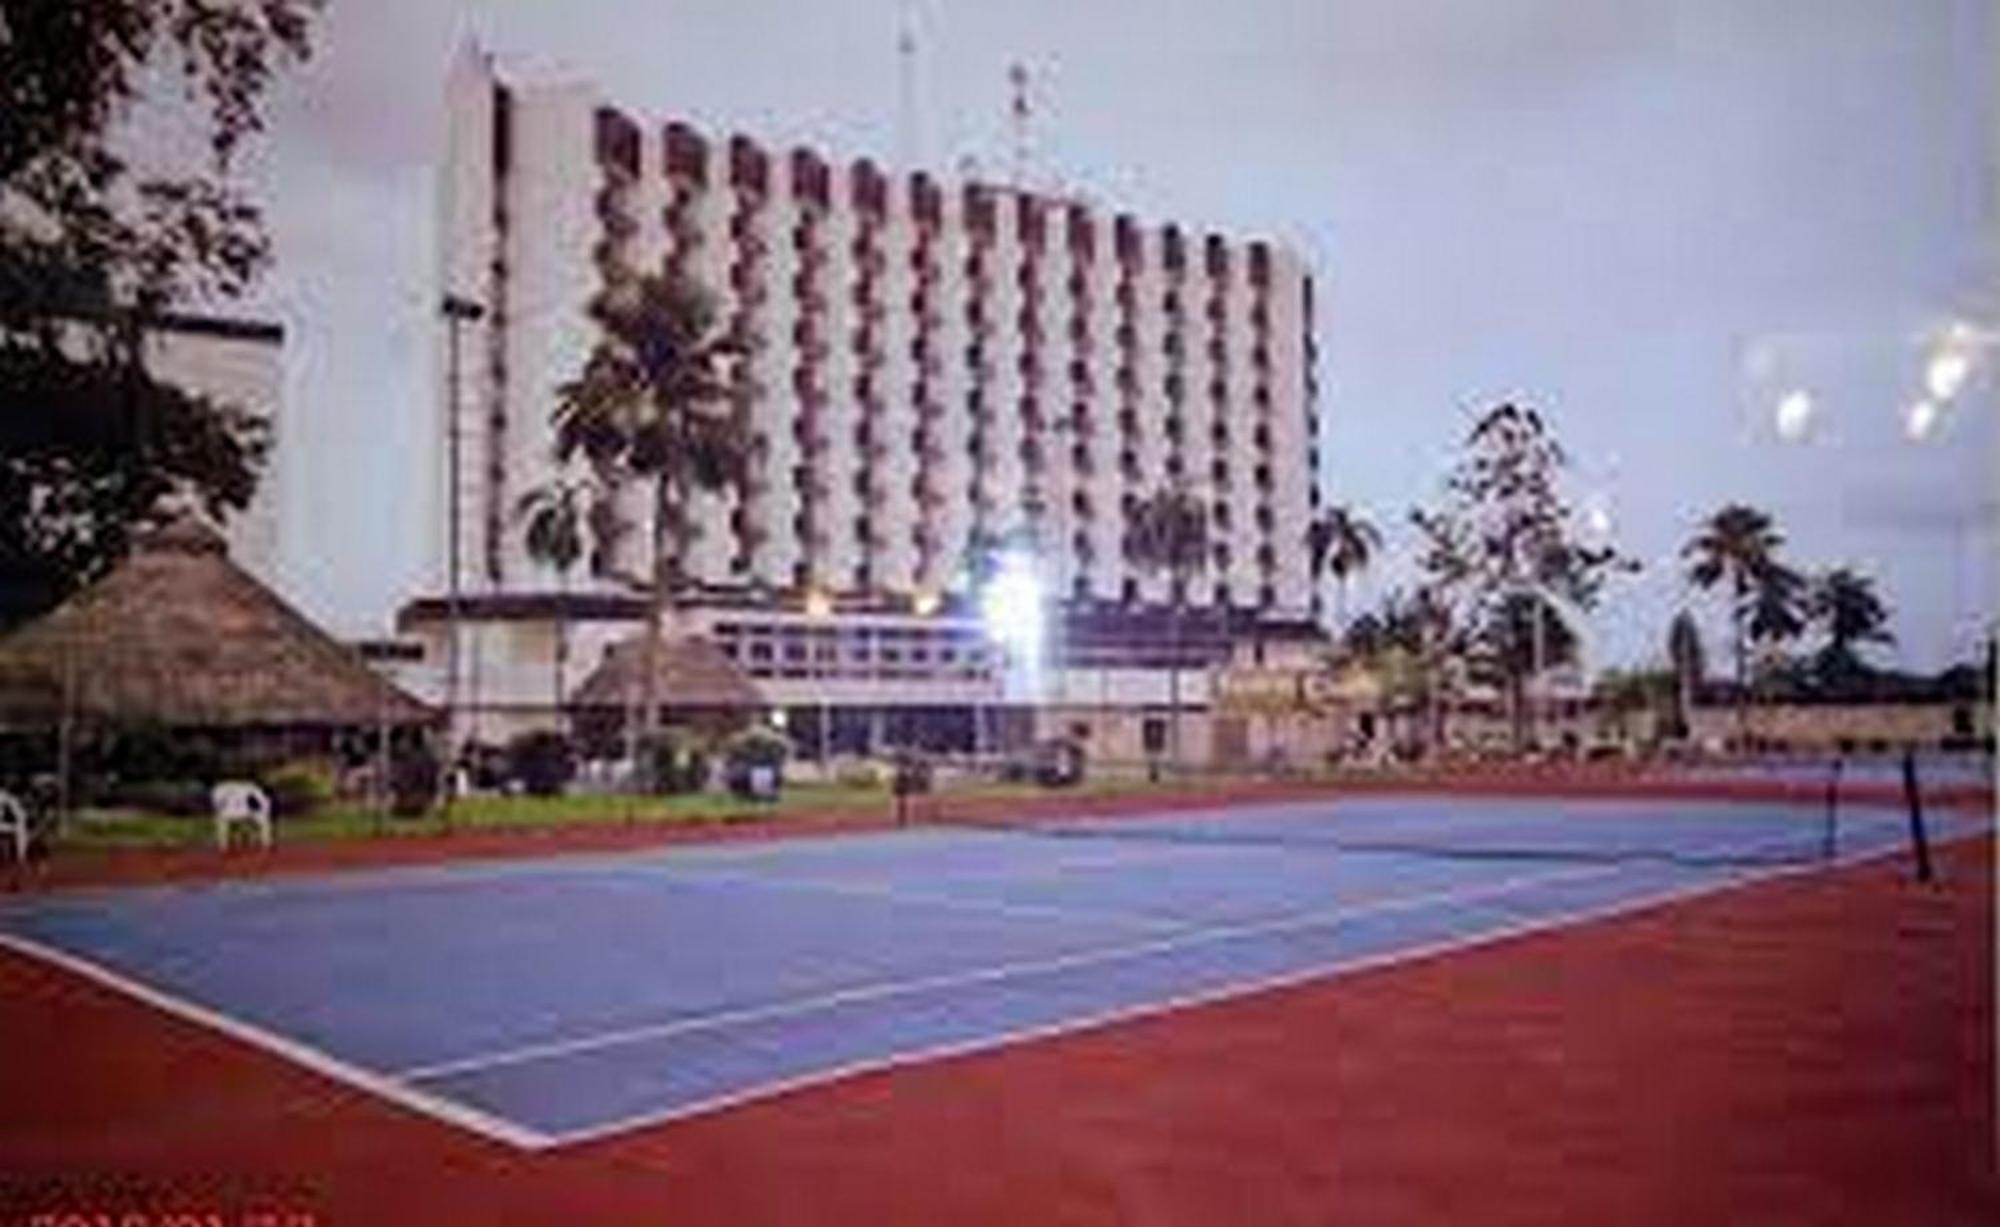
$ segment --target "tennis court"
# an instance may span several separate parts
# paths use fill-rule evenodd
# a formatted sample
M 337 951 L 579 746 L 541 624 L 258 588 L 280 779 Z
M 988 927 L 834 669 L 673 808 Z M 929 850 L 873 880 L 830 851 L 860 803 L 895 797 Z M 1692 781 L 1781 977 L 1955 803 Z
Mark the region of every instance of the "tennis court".
M 379 871 L 361 874 L 57 895 L 0 909 L 0 941 L 119 986 L 410 1107 L 522 1147 L 539 1148 L 603 1136 L 858 1071 L 984 1048 L 1612 913 L 1745 881 L 1900 851 L 1908 840 L 1905 814 L 1889 807 L 1843 806 L 1833 830 L 1822 807 L 1655 800 L 1380 796 L 1040 823 L 1034 830 L 924 826 L 866 835 Z M 1981 820 L 1943 812 L 1930 819 L 1937 840 L 1971 834 Z

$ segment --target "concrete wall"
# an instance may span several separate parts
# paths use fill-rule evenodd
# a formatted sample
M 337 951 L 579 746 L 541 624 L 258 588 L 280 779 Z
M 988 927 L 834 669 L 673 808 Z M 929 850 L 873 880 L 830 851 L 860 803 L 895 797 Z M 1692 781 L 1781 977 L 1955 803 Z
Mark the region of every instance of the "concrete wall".
M 1961 711 L 1971 720 L 1975 737 L 1992 737 L 1994 725 L 1992 705 L 1985 703 L 1884 704 L 1856 705 L 1753 705 L 1748 709 L 1745 730 L 1752 739 L 1787 742 L 1796 749 L 1831 750 L 1841 742 L 1933 745 L 1955 735 L 1954 711 Z M 1732 707 L 1697 708 L 1691 721 L 1693 738 L 1702 744 L 1721 744 L 1734 739 L 1738 734 L 1737 714 Z

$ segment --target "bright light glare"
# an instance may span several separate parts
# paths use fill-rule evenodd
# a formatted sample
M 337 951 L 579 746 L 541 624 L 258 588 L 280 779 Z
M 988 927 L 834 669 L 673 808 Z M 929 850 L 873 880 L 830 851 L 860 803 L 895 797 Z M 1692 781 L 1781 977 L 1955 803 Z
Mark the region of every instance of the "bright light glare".
M 912 597 L 912 609 L 918 616 L 928 616 L 935 613 L 940 605 L 940 597 L 936 592 L 928 590 L 919 590 Z
M 1780 436 L 1788 440 L 1798 440 L 1804 436 L 1810 424 L 1814 409 L 1812 398 L 1804 390 L 1795 390 L 1786 394 L 1778 403 L 1775 410 L 1775 426 Z
M 1586 526 L 1590 534 L 1600 539 L 1609 538 L 1614 524 L 1609 509 L 1600 504 L 1589 508 L 1586 514 Z
M 1929 437 L 1935 430 L 1939 422 L 1940 414 L 1937 404 L 1929 400 L 1919 399 L 1906 409 L 1904 425 L 1906 433 L 1910 439 L 1920 441 Z
M 1018 552 L 1005 554 L 982 596 L 982 616 L 989 635 L 997 641 L 1028 653 L 1036 652 L 1042 638 L 1042 593 L 1031 556 Z
M 812 590 L 807 593 L 804 604 L 804 612 L 810 617 L 818 619 L 825 618 L 832 614 L 832 598 L 824 591 Z
M 1954 348 L 1946 348 L 1933 355 L 1928 365 L 1925 376 L 1926 388 L 1934 400 L 1943 401 L 1954 397 L 1966 381 L 1971 369 L 1971 359 L 1964 351 Z

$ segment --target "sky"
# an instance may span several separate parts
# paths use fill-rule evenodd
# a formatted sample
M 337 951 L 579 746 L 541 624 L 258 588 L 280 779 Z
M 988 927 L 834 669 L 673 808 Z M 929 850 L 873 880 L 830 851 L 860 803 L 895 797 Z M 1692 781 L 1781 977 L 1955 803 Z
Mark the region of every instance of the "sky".
M 1637 5 L 1585 0 L 1017 0 L 1005 5 L 934 0 L 462 0 L 331 0 L 313 61 L 279 84 L 268 143 L 250 170 L 267 208 L 278 264 L 250 307 L 286 322 L 289 368 L 279 469 L 287 593 L 344 635 L 380 635 L 421 584 L 433 534 L 435 277 L 431 197 L 445 67 L 461 38 L 475 36 L 521 72 L 589 78 L 627 112 L 893 162 L 906 152 L 947 171 L 969 158 L 998 174 L 1011 164 L 1006 67 L 1018 59 L 1033 73 L 1032 175 L 1152 219 L 1278 238 L 1302 250 L 1318 271 L 1326 490 L 1379 524 L 1387 548 L 1348 596 L 1355 610 L 1415 581 L 1409 507 L 1432 500 L 1473 416 L 1505 398 L 1543 410 L 1571 455 L 1571 497 L 1609 512 L 1617 539 L 1645 568 L 1609 591 L 1593 619 L 1590 654 L 1599 665 L 1661 660 L 1667 620 L 1689 601 L 1721 642 L 1717 609 L 1687 591 L 1677 551 L 1702 516 L 1733 500 L 1769 508 L 1798 567 L 1855 566 L 1876 576 L 1895 611 L 1893 661 L 1930 669 L 1965 651 L 1994 613 L 2000 447 L 2000 154 L 1993 95 L 2000 68 L 2000 3 L 1990 0 L 1707 0 Z M 1901 426 L 1936 337 L 1956 321 L 1975 327 L 1973 373 L 1920 445 Z M 898 22 L 917 32 L 916 108 L 898 115 Z M 1782 437 L 1772 410 L 1795 387 L 1812 397 L 1802 437 Z

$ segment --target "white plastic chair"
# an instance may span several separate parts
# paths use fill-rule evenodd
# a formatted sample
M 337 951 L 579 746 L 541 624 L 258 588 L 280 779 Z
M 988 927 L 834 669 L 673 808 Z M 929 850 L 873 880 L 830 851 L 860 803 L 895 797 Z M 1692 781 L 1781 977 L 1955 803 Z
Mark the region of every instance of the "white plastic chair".
M 255 782 L 236 780 L 218 782 L 210 791 L 217 847 L 226 851 L 229 845 L 229 830 L 234 825 L 247 823 L 262 846 L 269 848 L 272 843 L 271 805 L 267 794 Z
M 26 863 L 31 834 L 28 812 L 23 804 L 10 792 L 0 789 L 0 837 L 5 837 L 11 844 L 16 862 Z

